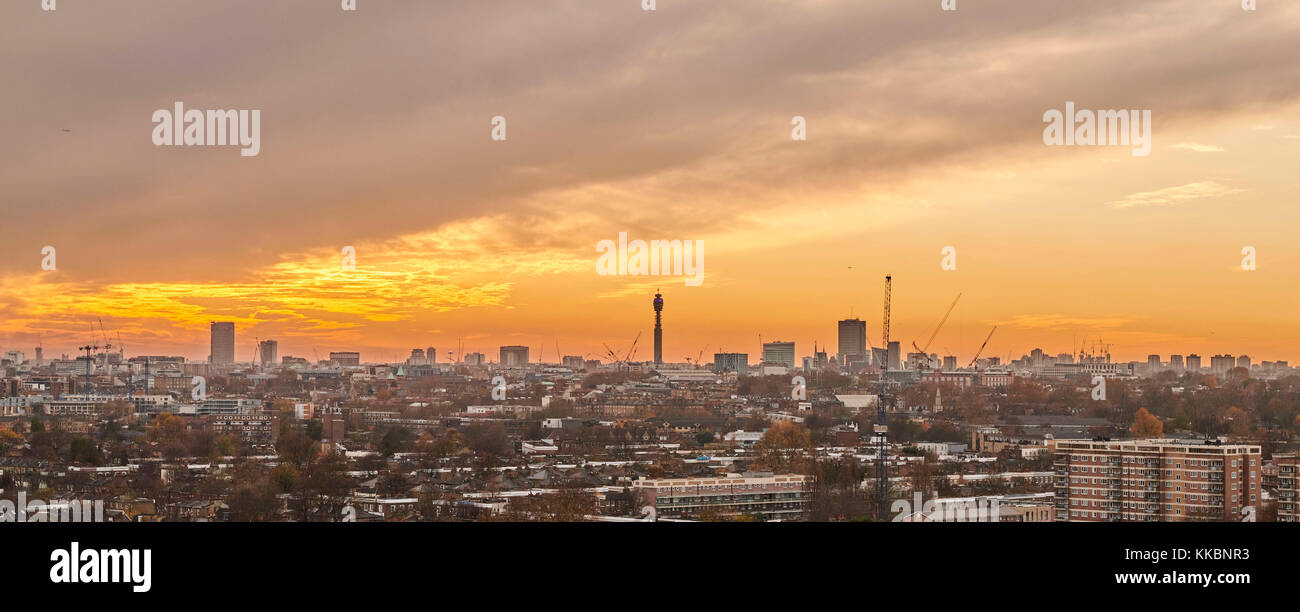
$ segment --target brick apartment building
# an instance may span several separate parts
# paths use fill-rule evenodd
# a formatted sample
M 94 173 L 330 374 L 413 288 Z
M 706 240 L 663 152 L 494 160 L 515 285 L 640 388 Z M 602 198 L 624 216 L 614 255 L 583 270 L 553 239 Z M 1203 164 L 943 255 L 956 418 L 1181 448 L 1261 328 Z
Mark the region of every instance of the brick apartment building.
M 1277 488 L 1278 492 L 1276 521 L 1281 522 L 1300 522 L 1300 510 L 1297 503 L 1297 490 L 1300 483 L 1300 454 L 1290 453 L 1292 454 L 1276 454 L 1272 457 L 1277 468 Z
M 715 513 L 721 516 L 749 515 L 761 520 L 799 520 L 805 518 L 811 498 L 811 477 L 796 474 L 774 475 L 769 472 L 748 472 L 743 475 L 695 478 L 650 480 L 644 479 L 634 481 L 633 490 L 641 496 L 640 505 L 654 506 L 659 517 L 697 517 Z
M 1262 464 L 1260 447 L 1256 445 L 1200 444 L 1154 439 L 1109 442 L 1070 440 L 1057 441 L 1054 456 L 1056 521 L 1101 521 L 1120 522 L 1208 520 L 1213 521 L 1240 521 L 1245 507 L 1258 507 L 1261 494 Z
M 279 417 L 272 415 L 208 415 L 199 417 L 203 429 L 219 434 L 226 434 L 233 435 L 248 443 L 257 444 L 273 444 L 278 440 L 279 430 Z

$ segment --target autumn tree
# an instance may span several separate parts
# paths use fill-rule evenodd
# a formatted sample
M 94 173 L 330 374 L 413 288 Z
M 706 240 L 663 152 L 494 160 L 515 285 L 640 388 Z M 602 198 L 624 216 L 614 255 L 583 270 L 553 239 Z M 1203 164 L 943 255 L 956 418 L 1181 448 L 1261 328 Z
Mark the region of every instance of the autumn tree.
M 1163 422 L 1157 417 L 1148 412 L 1145 408 L 1140 408 L 1135 415 L 1131 431 L 1136 438 L 1153 438 L 1160 437 L 1163 433 Z
M 22 435 L 15 432 L 7 427 L 0 426 L 0 452 L 7 451 L 11 448 L 22 445 L 24 440 Z
M 1251 421 L 1250 417 L 1245 411 L 1238 407 L 1232 406 L 1227 411 L 1224 418 L 1230 434 L 1237 437 L 1245 437 L 1249 435 L 1251 428 Z
M 162 444 L 181 441 L 185 433 L 185 425 L 181 417 L 164 412 L 155 417 L 146 437 L 151 442 L 156 442 Z
M 766 431 L 758 444 L 763 449 L 781 450 L 807 448 L 811 445 L 810 435 L 807 429 L 788 421 L 783 421 L 775 424 Z

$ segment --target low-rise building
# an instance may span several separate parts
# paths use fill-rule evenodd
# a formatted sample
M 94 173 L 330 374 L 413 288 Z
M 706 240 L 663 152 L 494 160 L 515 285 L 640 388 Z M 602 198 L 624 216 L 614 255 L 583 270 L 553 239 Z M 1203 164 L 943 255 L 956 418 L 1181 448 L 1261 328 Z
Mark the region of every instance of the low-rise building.
M 714 478 L 644 479 L 633 481 L 633 488 L 641 497 L 643 505 L 654 506 L 658 517 L 678 517 L 693 518 L 715 516 L 751 516 L 759 520 L 798 520 L 806 517 L 811 497 L 810 489 L 811 477 L 797 474 L 775 475 L 769 472 L 735 474 Z

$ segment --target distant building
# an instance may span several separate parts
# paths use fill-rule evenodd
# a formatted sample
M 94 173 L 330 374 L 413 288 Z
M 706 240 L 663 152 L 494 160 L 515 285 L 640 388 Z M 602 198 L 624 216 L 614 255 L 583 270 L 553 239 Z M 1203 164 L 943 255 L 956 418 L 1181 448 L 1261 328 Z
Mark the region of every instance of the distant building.
M 330 362 L 339 366 L 360 366 L 360 356 L 358 352 L 343 351 L 345 352 L 330 352 L 329 357 Z
M 264 340 L 259 343 L 259 360 L 262 366 L 273 365 L 277 362 L 278 354 L 278 342 L 274 340 Z
M 655 319 L 653 345 L 653 356 L 655 365 L 657 366 L 663 363 L 662 358 L 662 312 L 664 305 L 662 294 L 656 292 L 653 302 L 653 309 L 655 313 Z
M 1202 364 L 1201 357 L 1196 354 L 1189 354 L 1186 359 L 1186 369 L 1191 372 L 1198 373 L 1202 370 Z
M 1183 357 L 1184 356 L 1177 354 L 1170 355 L 1169 368 L 1177 372 L 1181 372 L 1185 369 Z
M 214 365 L 231 364 L 235 362 L 235 326 L 233 322 L 211 322 L 210 327 L 210 348 L 209 363 Z
M 481 366 L 486 363 L 485 354 L 477 352 L 473 352 L 465 355 L 463 359 L 464 364 L 470 366 Z
M 866 338 L 866 322 L 856 318 L 852 318 L 838 321 L 838 356 L 841 364 L 865 363 L 869 349 Z
M 1211 373 L 1217 375 L 1221 375 L 1225 374 L 1230 370 L 1236 366 L 1236 359 L 1231 355 L 1215 355 L 1211 357 Z
M 569 356 L 567 355 L 562 357 L 561 362 L 562 367 L 565 367 L 576 371 L 585 369 L 585 363 L 582 356 Z
M 734 372 L 742 376 L 748 376 L 748 353 L 714 353 L 714 370 L 717 372 Z
M 897 341 L 892 341 L 888 343 L 887 354 L 887 359 L 888 369 L 893 370 L 897 370 L 901 368 L 901 344 Z
M 763 344 L 763 362 L 771 364 L 782 364 L 790 368 L 796 367 L 795 346 L 795 342 L 785 342 L 777 341 L 775 342 L 768 342 Z
M 263 412 L 264 403 L 258 399 L 228 397 L 224 398 L 214 398 L 208 397 L 196 408 L 196 412 L 199 416 L 212 415 L 251 415 Z
M 500 354 L 499 362 L 502 367 L 512 367 L 523 366 L 529 364 L 529 347 L 525 346 L 514 345 L 512 346 L 501 346 L 499 350 Z

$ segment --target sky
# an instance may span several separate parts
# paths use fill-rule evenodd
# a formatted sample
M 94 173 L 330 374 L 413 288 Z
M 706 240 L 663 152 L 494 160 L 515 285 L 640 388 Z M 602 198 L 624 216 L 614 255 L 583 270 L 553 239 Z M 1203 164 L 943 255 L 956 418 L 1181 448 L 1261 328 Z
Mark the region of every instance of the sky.
M 524 344 L 550 362 L 560 353 L 607 359 L 606 348 L 650 359 L 654 291 L 664 293 L 665 361 L 724 351 L 760 355 L 760 339 L 796 341 L 799 356 L 817 344 L 835 352 L 837 319 L 858 315 L 880 345 L 884 274 L 893 274 L 892 339 L 924 345 L 956 294 L 963 295 L 928 350 L 969 361 L 992 326 L 999 326 L 984 354 L 1016 358 L 1038 346 L 1054 354 L 1105 342 L 1117 360 L 1145 360 L 1147 354 L 1233 353 L 1300 364 L 1300 319 L 1294 316 L 1300 249 L 1294 240 L 1300 179 L 1300 2 L 1262 2 L 1250 13 L 1236 1 L 960 0 L 956 11 L 942 11 L 938 0 L 659 0 L 650 12 L 637 0 L 359 0 L 356 13 L 331 0 L 60 0 L 50 13 L 33 0 L 0 3 L 0 324 L 0 349 L 73 354 L 99 322 L 127 353 L 207 358 L 209 321 L 235 321 L 237 360 L 251 359 L 256 339 L 277 339 L 280 354 L 307 357 L 357 349 L 368 362 L 404 359 L 416 346 L 496 355 L 500 345 Z M 154 146 L 152 114 L 178 101 L 193 109 L 260 109 L 261 152 L 248 158 L 232 147 Z M 1046 146 L 1043 115 L 1071 101 L 1080 109 L 1151 110 L 1151 154 L 1136 157 L 1131 146 Z M 630 238 L 703 241 L 705 282 L 689 287 L 683 277 L 598 275 L 596 245 L 622 233 Z M 56 247 L 56 269 L 42 270 L 45 246 Z M 497 116 L 507 119 L 505 141 L 490 137 Z M 356 249 L 355 270 L 340 265 L 345 245 Z M 796 115 L 806 122 L 806 141 L 791 138 Z M 956 269 L 943 269 L 944 247 L 956 249 Z M 1256 250 L 1256 269 L 1242 270 L 1246 246 Z

